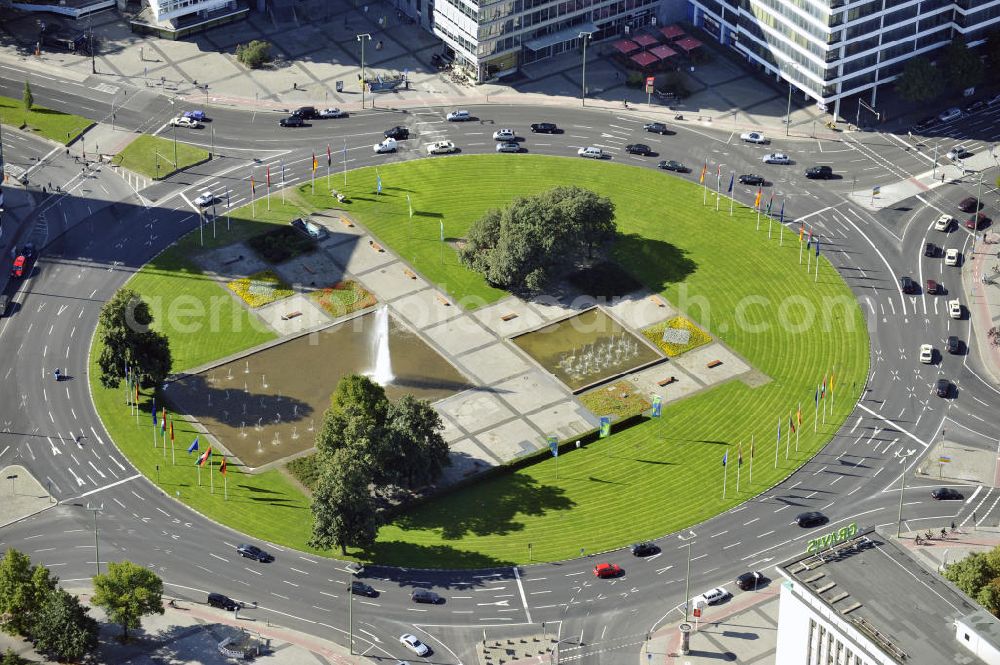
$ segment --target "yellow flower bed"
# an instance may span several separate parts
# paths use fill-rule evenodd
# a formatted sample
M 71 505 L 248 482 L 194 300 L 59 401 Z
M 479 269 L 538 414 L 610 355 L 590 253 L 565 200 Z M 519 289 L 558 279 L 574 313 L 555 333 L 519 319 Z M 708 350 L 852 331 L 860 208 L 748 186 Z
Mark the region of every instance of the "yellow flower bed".
M 684 316 L 677 316 L 642 330 L 644 337 L 658 347 L 669 357 L 675 357 L 700 346 L 710 343 L 712 339 L 710 335 Z M 688 331 L 690 336 L 687 342 L 682 344 L 668 342 L 663 339 L 663 333 L 668 328 L 674 328 Z
M 598 416 L 612 416 L 613 421 L 627 418 L 641 413 L 651 408 L 651 401 L 637 390 L 635 386 L 626 381 L 619 381 L 614 383 L 596 388 L 579 396 L 581 403 L 594 414 Z
M 373 306 L 377 301 L 374 295 L 356 282 L 351 280 L 345 280 L 334 285 L 312 292 L 309 296 L 329 314 L 335 318 L 363 309 Z
M 230 289 L 251 307 L 257 308 L 292 295 L 293 291 L 281 281 L 279 277 L 272 271 L 262 271 L 245 278 L 240 278 L 229 282 L 226 286 Z

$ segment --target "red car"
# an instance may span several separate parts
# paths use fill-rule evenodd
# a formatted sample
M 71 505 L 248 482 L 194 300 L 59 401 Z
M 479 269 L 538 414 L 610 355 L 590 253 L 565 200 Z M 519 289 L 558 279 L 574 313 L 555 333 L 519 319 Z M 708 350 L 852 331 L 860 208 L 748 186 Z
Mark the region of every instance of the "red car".
M 17 278 L 23 277 L 26 264 L 26 259 L 24 255 L 18 255 L 15 260 L 11 270 L 11 276 Z
M 601 578 L 609 578 L 619 576 L 623 571 L 619 565 L 606 562 L 604 563 L 600 563 L 595 566 L 593 571 L 595 576 Z
M 975 230 L 984 228 L 989 224 L 990 220 L 984 213 L 980 212 L 966 220 L 965 225 L 966 229 Z

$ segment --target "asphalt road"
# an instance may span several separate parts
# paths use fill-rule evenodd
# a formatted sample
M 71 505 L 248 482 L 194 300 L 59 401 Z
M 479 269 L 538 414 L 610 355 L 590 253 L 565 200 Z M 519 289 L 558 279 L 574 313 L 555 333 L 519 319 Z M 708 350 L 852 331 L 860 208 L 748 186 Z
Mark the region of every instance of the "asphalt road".
M 955 356 L 940 353 L 934 365 L 920 365 L 915 357 L 920 343 L 941 344 L 950 333 L 971 341 L 970 322 L 951 320 L 941 307 L 944 296 L 902 295 L 897 276 L 932 277 L 959 291 L 958 271 L 922 254 L 925 239 L 967 251 L 971 236 L 962 228 L 946 233 L 931 231 L 934 219 L 975 189 L 969 184 L 951 185 L 872 215 L 848 196 L 856 184 L 887 183 L 927 170 L 927 148 L 975 133 L 977 147 L 997 136 L 996 110 L 942 132 L 956 134 L 925 140 L 919 155 L 910 138 L 871 133 L 836 141 L 774 139 L 770 146 L 745 145 L 736 135 L 682 122 L 670 123 L 676 134 L 662 137 L 646 133 L 637 112 L 494 106 L 472 110 L 476 121 L 446 123 L 445 109 L 373 110 L 296 129 L 278 128 L 278 114 L 215 110 L 202 130 L 176 130 L 181 139 L 214 146 L 220 158 L 147 188 L 139 198 L 108 172 L 89 173 L 87 183 L 108 188 L 113 205 L 85 214 L 93 192 L 66 194 L 74 214 L 46 247 L 31 277 L 19 284 L 19 310 L 0 324 L 0 341 L 8 362 L 0 389 L 0 463 L 20 462 L 51 488 L 60 506 L 0 531 L 1 545 L 21 548 L 65 580 L 86 580 L 100 562 L 127 558 L 148 565 L 164 579 L 169 594 L 199 602 L 210 589 L 259 606 L 247 613 L 344 643 L 347 624 L 346 564 L 262 544 L 278 556 L 270 565 L 238 558 L 234 546 L 245 538 L 195 514 L 138 475 L 108 439 L 90 403 L 84 375 L 85 356 L 101 304 L 150 257 L 196 224 L 195 196 L 206 188 L 238 205 L 249 201 L 249 175 L 261 184 L 269 164 L 274 183 L 283 164 L 286 185 L 308 179 L 314 151 L 325 175 L 326 145 L 331 145 L 335 169 L 342 169 L 345 144 L 348 168 L 425 156 L 427 143 L 447 138 L 465 153 L 493 152 L 495 128 L 516 128 L 527 152 L 572 156 L 580 146 L 599 145 L 615 160 L 651 169 L 659 159 L 678 159 L 693 169 L 685 178 L 695 179 L 706 162 L 710 186 L 721 166 L 723 189 L 731 172 L 762 174 L 784 205 L 791 234 L 802 219 L 822 238 L 824 252 L 852 287 L 865 314 L 872 339 L 872 370 L 867 386 L 838 386 L 838 399 L 861 393 L 853 414 L 825 449 L 778 487 L 710 521 L 659 539 L 661 553 L 641 559 L 620 550 L 565 562 L 479 571 L 426 571 L 370 567 L 359 576 L 380 592 L 376 598 L 355 597 L 352 608 L 356 649 L 372 656 L 446 663 L 471 662 L 484 629 L 530 623 L 562 638 L 561 659 L 634 665 L 648 630 L 681 616 L 687 558 L 690 553 L 692 594 L 725 583 L 748 569 L 764 569 L 805 548 L 805 540 L 853 521 L 865 526 L 895 524 L 900 474 L 918 462 L 946 428 L 949 439 L 992 451 L 1000 437 L 996 415 L 1000 394 L 985 377 L 974 350 Z M 975 510 L 980 520 L 997 520 L 999 491 L 965 488 L 965 502 L 931 501 L 930 484 L 914 483 L 904 494 L 905 528 L 926 528 L 967 521 Z M 38 102 L 104 118 L 115 95 L 84 86 L 55 89 L 47 82 L 36 85 Z M 117 97 L 136 100 L 116 113 L 119 123 L 172 135 L 164 124 L 177 111 L 144 91 Z M 401 123 L 412 135 L 395 155 L 375 155 L 372 149 L 384 129 Z M 831 521 L 822 529 L 799 529 L 792 520 L 802 510 L 821 510 Z M 414 632 L 435 650 L 421 660 L 398 643 L 402 632 Z M 408 594 L 416 587 L 437 590 L 447 601 L 437 606 L 413 605 Z M 622 565 L 625 575 L 613 580 L 595 579 L 591 567 L 604 559 Z M 805 166 L 828 163 L 841 178 L 817 182 L 804 179 Z M 934 398 L 931 386 L 940 375 L 952 379 L 958 390 L 948 399 Z M 555 135 L 530 135 L 528 123 L 554 121 L 565 131 Z M 652 146 L 657 157 L 627 156 L 623 146 L 638 141 Z M 791 166 L 763 165 L 762 154 L 783 151 L 795 161 Z M 95 553 L 94 515 L 86 506 L 98 507 L 100 557 Z M 757 188 L 736 185 L 738 199 L 750 201 Z M 71 379 L 56 384 L 49 372 L 61 366 Z M 19 83 L 0 80 L 0 94 Z

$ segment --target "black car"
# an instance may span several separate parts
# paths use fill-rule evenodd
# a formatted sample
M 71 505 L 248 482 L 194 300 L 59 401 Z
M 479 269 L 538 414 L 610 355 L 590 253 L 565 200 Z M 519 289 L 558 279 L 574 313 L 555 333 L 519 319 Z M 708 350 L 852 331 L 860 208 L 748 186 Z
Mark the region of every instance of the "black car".
M 901 276 L 900 279 L 900 285 L 901 289 L 904 294 L 912 294 L 917 293 L 918 287 L 915 281 L 911 278 L 907 276 Z
M 305 125 L 303 118 L 300 116 L 293 115 L 279 120 L 279 126 L 284 127 L 301 127 Z
M 238 554 L 245 558 L 249 558 L 264 563 L 268 563 L 273 561 L 275 557 L 267 552 L 262 550 L 256 546 L 247 544 L 241 544 L 236 547 Z
M 741 184 L 762 186 L 765 182 L 765 180 L 762 176 L 751 174 L 744 174 L 739 176 L 738 180 Z
M 946 350 L 951 354 L 956 354 L 960 352 L 961 344 L 960 339 L 956 336 L 952 335 L 947 338 L 946 346 Z
M 742 590 L 754 590 L 763 585 L 767 578 L 760 571 L 753 571 L 751 572 L 747 572 L 737 577 L 735 581 L 736 586 Z
M 951 391 L 951 381 L 942 378 L 937 380 L 935 384 L 935 392 L 938 397 L 944 398 L 948 397 Z
M 808 168 L 805 172 L 805 176 L 810 179 L 829 179 L 834 175 L 831 167 L 827 165 L 818 165 Z
M 928 257 L 936 257 L 938 254 L 938 247 L 933 243 L 927 242 L 929 243 L 925 243 L 924 250 L 924 255 Z
M 376 590 L 371 586 L 359 581 L 352 581 L 350 585 L 350 590 L 353 595 L 362 595 L 368 597 L 375 597 L 378 595 Z
M 929 116 L 919 121 L 911 128 L 910 132 L 918 132 L 923 131 L 927 129 L 936 124 L 938 120 L 936 116 Z
M 644 130 L 648 132 L 661 134 L 662 135 L 666 135 L 674 133 L 663 123 L 659 122 L 652 122 L 644 125 Z
M 222 609 L 229 611 L 233 611 L 239 608 L 240 604 L 228 597 L 222 594 L 213 592 L 208 594 L 208 599 L 207 601 L 210 606 Z
M 987 107 L 986 101 L 982 100 L 976 100 L 963 108 L 963 111 L 968 114 L 981 110 Z
M 558 131 L 556 124 L 548 122 L 542 122 L 540 123 L 532 123 L 530 126 L 530 130 L 535 133 L 554 133 Z
M 959 202 L 958 206 L 961 211 L 968 213 L 976 212 L 980 206 L 979 200 L 975 197 L 968 197 Z
M 649 146 L 644 144 L 628 144 L 625 149 L 627 153 L 632 154 L 637 154 L 647 156 L 653 154 Z
M 411 594 L 411 600 L 416 603 L 439 604 L 443 599 L 437 593 L 424 589 L 414 589 Z
M 660 551 L 660 548 L 652 542 L 642 542 L 631 545 L 630 549 L 633 556 L 642 557 L 652 555 Z
M 936 500 L 959 500 L 963 499 L 963 495 L 956 490 L 949 488 L 938 488 L 931 491 L 931 496 Z
M 821 525 L 827 522 L 826 516 L 817 511 L 811 511 L 798 514 L 795 519 L 795 520 L 799 527 L 807 528 Z
M 398 140 L 409 139 L 409 129 L 403 126 L 396 126 L 383 132 L 385 138 L 392 138 Z
M 682 173 L 686 173 L 691 170 L 683 164 L 674 160 L 670 160 L 668 161 L 660 161 L 657 166 L 661 169 Z
M 304 119 L 311 119 L 318 118 L 319 114 L 316 108 L 311 106 L 303 106 L 293 111 L 292 114 L 293 116 L 297 116 Z

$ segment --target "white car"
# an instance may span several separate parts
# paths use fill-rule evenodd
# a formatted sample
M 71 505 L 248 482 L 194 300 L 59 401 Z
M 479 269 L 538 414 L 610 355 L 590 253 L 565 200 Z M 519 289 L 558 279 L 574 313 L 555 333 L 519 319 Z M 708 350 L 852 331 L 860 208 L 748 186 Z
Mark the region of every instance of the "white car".
M 375 153 L 392 153 L 397 151 L 397 141 L 392 138 L 387 138 L 372 147 Z
M 703 604 L 712 605 L 723 601 L 732 595 L 723 587 L 717 587 L 705 592 L 693 599 L 695 605 Z
M 173 126 L 195 128 L 201 127 L 197 121 L 189 117 L 179 116 L 171 119 L 169 124 Z
M 924 364 L 930 364 L 933 362 L 934 350 L 932 344 L 924 344 L 920 346 L 919 361 Z
M 472 117 L 469 111 L 465 110 L 458 110 L 447 113 L 446 120 L 454 122 L 459 122 L 471 120 Z
M 954 319 L 962 319 L 962 307 L 959 299 L 955 299 L 948 302 L 949 312 L 950 317 Z
M 949 266 L 958 266 L 960 262 L 961 258 L 959 250 L 954 248 L 946 249 L 945 258 L 945 264 Z
M 521 152 L 521 147 L 519 143 L 511 141 L 506 142 L 501 142 L 497 143 L 495 148 L 496 152 L 501 153 L 517 153 Z
M 444 154 L 456 152 L 457 149 L 453 142 L 445 140 L 437 141 L 428 145 L 427 150 L 428 154 L 432 155 L 437 154 Z
M 791 161 L 787 155 L 783 153 L 772 153 L 764 156 L 762 159 L 762 163 L 775 164 L 790 164 Z
M 943 112 L 938 116 L 938 120 L 943 123 L 951 122 L 951 121 L 959 119 L 962 115 L 962 111 L 956 107 L 951 107 Z
M 319 112 L 319 116 L 322 118 L 340 118 L 347 117 L 348 113 L 338 108 L 327 108 Z
M 601 148 L 591 146 L 578 148 L 577 155 L 585 158 L 602 159 L 606 156 Z
M 516 135 L 514 129 L 499 129 L 493 133 L 493 139 L 497 141 L 512 141 L 516 140 Z
M 946 214 L 941 214 L 937 219 L 934 225 L 934 229 L 938 231 L 947 231 L 951 226 L 954 220 L 951 216 Z
M 740 134 L 740 137 L 742 141 L 758 144 L 766 144 L 768 141 L 763 133 L 759 132 L 748 132 Z
M 955 145 L 947 154 L 946 152 L 946 157 L 951 160 L 962 159 L 968 152 L 965 146 L 959 145 Z
M 210 205 L 214 203 L 216 199 L 215 195 L 210 191 L 206 190 L 206 191 L 201 192 L 199 196 L 195 198 L 194 203 L 200 207 L 204 207 Z
M 427 656 L 430 652 L 430 648 L 412 634 L 402 634 L 399 639 L 401 644 L 402 644 L 419 656 Z

